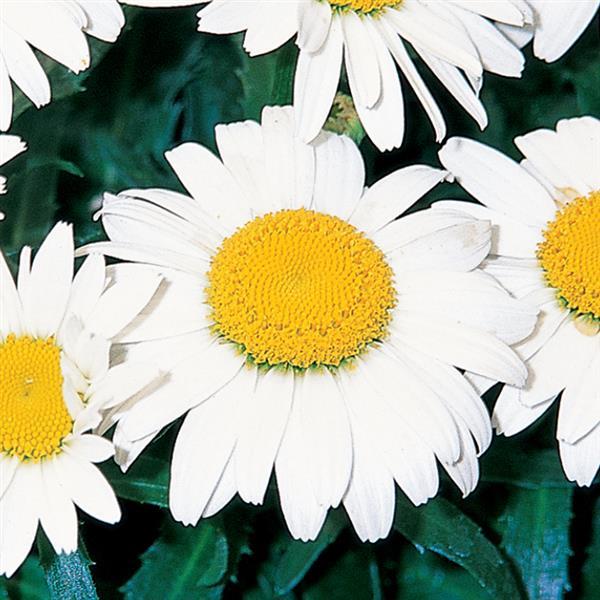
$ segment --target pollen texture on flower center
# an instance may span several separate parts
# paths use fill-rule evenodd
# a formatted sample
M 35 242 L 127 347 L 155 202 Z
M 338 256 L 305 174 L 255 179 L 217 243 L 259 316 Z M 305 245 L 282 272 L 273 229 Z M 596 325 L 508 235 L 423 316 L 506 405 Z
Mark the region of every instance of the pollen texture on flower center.
M 385 261 L 383 253 L 363 234 L 341 219 L 309 210 L 281 210 L 256 218 L 225 240 L 213 259 L 208 275 L 207 300 L 211 308 L 216 331 L 230 341 L 236 343 L 258 364 L 283 365 L 305 368 L 315 365 L 339 366 L 343 361 L 359 354 L 371 342 L 384 337 L 395 298 L 391 269 Z
M 63 379 L 60 362 L 60 350 L 53 338 L 37 339 L 26 336 L 9 335 L 0 345 L 0 451 L 23 460 L 37 460 L 59 452 L 62 441 L 72 430 L 73 422 L 64 401 L 62 389 Z
M 387 8 L 395 7 L 401 4 L 402 0 L 328 0 L 332 7 L 344 10 L 351 10 L 360 13 L 371 13 L 383 10 Z
M 538 248 L 538 257 L 545 272 L 546 279 L 550 285 L 558 290 L 559 295 L 568 308 L 580 315 L 586 315 L 595 319 L 600 319 L 600 191 L 595 191 L 587 196 L 575 199 L 559 212 L 554 220 L 549 223 L 544 233 L 544 239 Z

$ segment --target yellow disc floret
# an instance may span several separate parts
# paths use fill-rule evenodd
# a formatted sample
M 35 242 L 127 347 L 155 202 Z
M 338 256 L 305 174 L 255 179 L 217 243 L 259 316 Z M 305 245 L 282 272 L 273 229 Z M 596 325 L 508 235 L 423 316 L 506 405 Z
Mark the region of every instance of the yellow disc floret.
M 73 422 L 65 404 L 62 391 L 63 378 L 60 362 L 60 349 L 55 343 L 54 338 L 40 339 L 23 336 L 9 335 L 0 345 L 0 451 L 23 460 L 37 460 L 59 452 L 62 441 L 72 430 Z
M 579 197 L 567 204 L 548 225 L 543 235 L 544 239 L 538 248 L 538 257 L 544 270 L 549 285 L 557 289 L 559 297 L 564 304 L 578 315 L 583 315 L 592 319 L 600 319 L 600 191 L 596 191 L 585 197 Z
M 399 6 L 403 0 L 328 0 L 330 5 L 334 8 L 342 10 L 351 10 L 358 13 L 368 14 Z
M 383 253 L 363 234 L 342 219 L 309 210 L 281 210 L 255 219 L 225 240 L 213 259 L 208 276 L 207 300 L 212 309 L 215 331 L 241 347 L 257 364 L 286 365 L 301 368 L 318 365 L 338 366 L 344 361 L 359 354 L 370 343 L 384 336 L 395 298 L 391 269 L 385 261 Z

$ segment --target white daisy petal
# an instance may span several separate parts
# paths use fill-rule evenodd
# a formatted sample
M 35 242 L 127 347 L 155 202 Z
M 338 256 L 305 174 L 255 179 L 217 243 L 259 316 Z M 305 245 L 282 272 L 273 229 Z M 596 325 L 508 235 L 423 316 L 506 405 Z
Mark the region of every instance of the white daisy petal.
M 530 0 L 534 13 L 536 24 L 534 40 L 534 55 L 548 62 L 552 62 L 559 59 L 576 41 L 593 18 L 597 11 L 600 4 L 597 0 L 586 0 L 575 2 L 567 0 L 555 0 L 551 2 L 540 0 Z
M 414 165 L 397 170 L 379 181 L 366 191 L 350 219 L 352 224 L 368 233 L 374 233 L 392 221 L 406 210 L 437 184 L 446 179 L 448 172 L 423 165 Z M 398 189 L 402 189 L 402 197 L 398 199 Z
M 67 442 L 66 451 L 74 456 L 80 457 L 93 463 L 103 462 L 114 455 L 114 447 L 110 441 L 97 435 L 90 434 L 75 436 Z
M 392 526 L 395 504 L 395 494 L 393 477 L 378 458 L 367 437 L 362 434 L 359 426 L 354 426 L 354 457 L 351 480 L 343 501 L 345 509 L 361 541 L 367 541 L 374 542 L 387 536 Z
M 312 541 L 318 536 L 325 519 L 329 505 L 318 502 L 315 496 L 314 465 L 307 460 L 305 454 L 308 447 L 305 435 L 307 429 L 301 417 L 301 407 L 299 402 L 294 402 L 280 447 L 277 453 L 275 464 L 275 469 L 280 502 L 285 521 L 293 537 L 305 541 Z
M 40 504 L 40 523 L 53 547 L 56 553 L 71 553 L 77 549 L 77 516 L 73 503 L 66 493 L 57 476 L 54 463 L 55 459 L 37 465 L 42 483 L 43 500 Z
M 65 491 L 75 504 L 88 514 L 106 523 L 114 523 L 120 520 L 121 512 L 116 497 L 111 487 L 102 474 L 96 467 L 85 461 L 65 453 L 54 461 L 56 475 Z
M 596 351 L 581 357 L 583 372 L 579 378 L 570 381 L 562 394 L 559 413 L 557 431 L 557 438 L 571 444 L 575 444 L 592 430 L 600 421 L 600 339 L 596 344 Z
M 367 29 L 358 15 L 354 11 L 349 11 L 341 17 L 342 29 L 344 34 L 345 64 L 348 75 L 348 81 L 357 106 L 363 106 L 367 108 L 372 108 L 380 98 L 381 92 L 381 72 L 376 50 Z
M 591 485 L 600 465 L 600 426 L 597 425 L 591 432 L 577 442 L 572 445 L 559 439 L 559 446 L 560 456 L 563 468 L 567 477 L 570 481 L 574 481 L 581 486 L 589 486 Z
M 299 28 L 298 36 L 296 42 L 300 49 L 313 53 L 317 52 L 323 45 L 327 38 L 331 24 L 332 18 L 332 10 L 330 5 L 326 2 L 320 2 L 315 4 L 305 3 L 300 3 Z
M 294 105 L 297 116 L 296 121 L 296 127 L 300 138 L 306 142 L 311 141 L 316 137 L 327 118 L 336 93 L 340 76 L 343 57 L 344 43 L 340 18 L 335 14 L 332 19 L 329 35 L 317 52 L 312 53 L 306 50 L 301 50 L 299 55 L 294 82 Z
M 542 416 L 552 405 L 555 399 L 554 396 L 532 407 L 524 405 L 520 400 L 521 390 L 512 386 L 504 386 L 495 404 L 492 419 L 492 423 L 498 435 L 502 435 L 511 436 L 523 430 Z
M 23 322 L 24 318 L 22 304 L 12 277 L 5 260 L 4 255 L 0 250 L 0 300 L 2 304 L 2 309 L 0 312 L 0 335 L 5 336 L 9 331 L 17 334 L 21 333 L 23 329 Z
M 356 103 L 357 112 L 366 131 L 373 142 L 381 151 L 389 150 L 401 146 L 404 135 L 405 124 L 403 95 L 394 60 L 371 19 L 366 19 L 364 25 L 370 37 L 376 56 L 378 67 L 381 72 L 381 91 L 378 99 L 372 106 Z
M 271 198 L 271 204 L 279 209 L 309 207 L 312 203 L 314 180 L 314 151 L 311 147 L 301 143 L 293 135 L 295 127 L 293 110 L 289 108 L 273 107 L 265 107 L 262 114 L 262 125 L 265 160 L 265 169 L 272 175 L 268 179 L 268 187 Z
M 223 474 L 224 469 L 230 459 L 237 437 L 238 426 L 236 414 L 240 403 L 244 402 L 248 387 L 254 384 L 255 374 L 243 368 L 233 380 L 207 401 L 191 410 L 187 415 L 177 437 L 172 460 L 169 505 L 174 518 L 186 525 L 195 525 L 204 511 Z M 203 477 L 195 476 L 201 472 Z
M 430 316 L 425 318 L 398 314 L 392 324 L 391 329 L 394 337 L 397 337 L 399 344 L 403 343 L 442 361 L 497 380 L 521 386 L 525 383 L 527 372 L 523 364 L 512 350 L 489 333 L 464 325 L 459 325 Z
M 307 465 L 309 480 L 313 487 L 316 500 L 320 506 L 337 506 L 348 486 L 352 463 L 352 439 L 345 405 L 333 377 L 328 372 L 314 373 L 309 372 L 295 377 L 296 384 L 294 396 L 294 403 L 299 414 L 303 450 L 301 454 Z
M 18 469 L 14 476 L 10 486 L 0 500 L 0 575 L 10 577 L 25 559 L 31 548 L 34 541 L 39 519 L 39 512 L 36 500 L 44 497 L 38 468 L 33 463 Z
M 71 226 L 59 222 L 48 235 L 40 247 L 33 262 L 29 281 L 30 291 L 23 304 L 25 316 L 30 323 L 30 333 L 40 337 L 48 337 L 57 330 L 63 318 L 69 297 L 71 284 L 73 277 L 73 262 L 74 250 Z
M 398 406 L 400 400 L 392 389 L 385 394 L 381 394 L 364 375 L 368 373 L 366 365 L 359 364 L 357 373 L 349 374 L 343 371 L 339 375 L 342 391 L 347 406 L 354 440 L 357 429 L 361 428 L 375 454 L 411 501 L 416 505 L 422 504 L 437 493 L 439 482 L 434 451 L 428 446 L 427 433 L 418 423 L 419 413 L 414 414 L 408 402 L 406 407 Z M 357 447 L 353 440 L 354 461 L 356 458 Z M 363 400 L 369 398 L 368 404 Z M 378 519 L 378 514 L 372 517 Z
M 279 373 L 276 369 L 271 369 L 257 381 L 254 394 L 244 399 L 239 407 L 239 420 L 240 426 L 235 455 L 235 464 L 236 482 L 240 496 L 247 502 L 254 504 L 261 504 L 263 500 L 279 446 L 281 442 L 292 404 L 294 380 L 285 373 Z
M 444 138 L 446 134 L 446 125 L 438 105 L 428 89 L 414 65 L 406 50 L 404 45 L 401 40 L 384 20 L 375 20 L 373 24 L 380 31 L 389 50 L 423 106 L 434 128 L 436 138 L 436 142 L 441 142 Z
M 362 157 L 355 143 L 347 137 L 323 131 L 314 143 L 315 151 L 315 176 L 313 209 L 318 211 L 337 216 L 346 221 L 354 210 L 362 195 L 365 183 L 365 169 Z
M 213 493 L 210 498 L 202 515 L 203 518 L 209 518 L 221 510 L 224 506 L 228 504 L 235 495 L 237 491 L 235 477 L 234 459 L 231 456 L 217 484 Z
M 556 395 L 566 386 L 567 382 L 576 381 L 581 377 L 589 361 L 589 357 L 597 350 L 597 343 L 594 337 L 582 336 L 570 319 L 563 322 L 551 338 L 544 344 L 542 348 L 527 361 L 529 372 L 527 383 L 521 394 L 521 402 L 528 406 L 534 406 Z
M 451 138 L 438 154 L 442 164 L 455 175 L 459 183 L 474 196 L 489 208 L 510 216 L 526 224 L 535 225 L 543 225 L 554 216 L 555 206 L 551 198 L 543 187 L 515 162 L 499 152 L 481 143 L 464 138 Z M 527 197 L 527 204 L 521 201 L 522 197 Z
M 4 493 L 9 486 L 19 464 L 19 460 L 16 456 L 0 455 L 0 499 L 3 497 Z
M 191 196 L 197 200 L 202 208 L 227 232 L 231 232 L 250 217 L 249 209 L 239 188 L 221 161 L 208 150 L 200 145 L 192 143 L 187 143 L 165 153 L 165 157 Z

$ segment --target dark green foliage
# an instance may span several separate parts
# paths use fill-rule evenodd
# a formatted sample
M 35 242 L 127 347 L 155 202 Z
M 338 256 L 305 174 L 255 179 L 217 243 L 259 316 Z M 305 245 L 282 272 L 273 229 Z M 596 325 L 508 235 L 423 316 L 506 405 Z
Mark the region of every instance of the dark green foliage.
M 386 598 L 440 600 L 518 599 L 598 598 L 600 587 L 600 511 L 596 492 L 578 490 L 564 479 L 554 441 L 555 413 L 548 414 L 538 426 L 510 440 L 497 439 L 481 461 L 481 486 L 465 501 L 443 482 L 440 496 L 424 507 L 414 508 L 399 494 L 394 530 L 388 539 L 373 545 L 359 543 L 342 508 L 332 511 L 317 541 L 306 544 L 290 538 L 277 505 L 275 488 L 269 491 L 266 507 L 248 507 L 234 500 L 221 516 L 203 521 L 195 528 L 176 525 L 168 513 L 169 465 L 173 430 L 136 461 L 126 476 L 111 462 L 101 467 L 123 501 L 125 526 L 83 529 L 87 532 L 104 532 L 100 540 L 90 540 L 92 558 L 104 568 L 90 567 L 83 550 L 70 556 L 56 556 L 45 540 L 11 580 L 0 579 L 0 599 L 23 600 L 95 598 L 94 576 L 100 598 L 161 599 L 274 598 L 341 599 Z M 9 194 L 0 199 L 0 209 L 8 215 L 0 225 L 0 243 L 13 267 L 22 244 L 37 246 L 58 218 L 74 222 L 77 244 L 103 238 L 102 228 L 91 219 L 103 191 L 117 192 L 133 186 L 182 188 L 163 158 L 164 152 L 183 141 L 197 141 L 215 150 L 213 129 L 216 123 L 259 118 L 263 105 L 290 101 L 295 45 L 251 60 L 241 48 L 241 36 L 209 36 L 196 33 L 195 8 L 165 11 L 128 10 L 128 29 L 115 45 L 93 42 L 93 68 L 78 77 L 46 60 L 53 84 L 54 103 L 38 112 L 17 95 L 13 131 L 28 141 L 29 150 L 2 169 L 9 178 Z M 592 26 L 570 53 L 553 65 L 530 59 L 521 80 L 487 76 L 482 96 L 490 117 L 490 126 L 482 133 L 433 78 L 424 74 L 448 121 L 448 135 L 476 137 L 517 158 L 512 137 L 539 127 L 553 127 L 558 119 L 583 114 L 600 114 L 600 69 L 597 32 Z M 397 168 L 411 163 L 439 164 L 431 127 L 410 89 L 405 85 L 407 128 L 405 144 L 400 150 L 381 155 L 366 138 L 361 145 L 369 183 Z M 140 549 L 118 583 L 111 574 L 125 535 L 136 535 L 126 525 L 134 512 L 151 521 Z M 441 198 L 466 197 L 457 185 L 444 184 L 425 198 L 419 208 Z
M 217 519 L 210 521 L 205 521 L 196 527 L 183 527 L 169 520 L 165 523 L 158 541 L 141 557 L 142 567 L 122 589 L 126 600 L 134 600 L 140 598 L 155 598 L 158 594 L 166 600 L 182 600 L 187 598 L 208 599 L 221 598 L 228 565 L 228 543 L 223 530 L 217 525 Z
M 495 597 L 508 600 L 518 597 L 518 588 L 507 561 L 500 552 L 485 536 L 479 526 L 452 504 L 443 498 L 437 498 L 421 508 L 416 508 L 401 496 L 397 504 L 394 526 L 421 551 L 430 550 L 463 567 L 477 580 L 482 587 Z

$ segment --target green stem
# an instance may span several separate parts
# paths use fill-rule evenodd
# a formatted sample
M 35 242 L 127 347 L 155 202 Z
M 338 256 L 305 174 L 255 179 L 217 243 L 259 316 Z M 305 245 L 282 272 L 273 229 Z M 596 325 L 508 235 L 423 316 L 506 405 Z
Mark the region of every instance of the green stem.
M 288 105 L 292 103 L 293 91 L 293 83 L 296 65 L 297 51 L 295 44 L 291 40 L 280 49 L 278 53 L 271 97 L 271 103 L 274 105 Z

